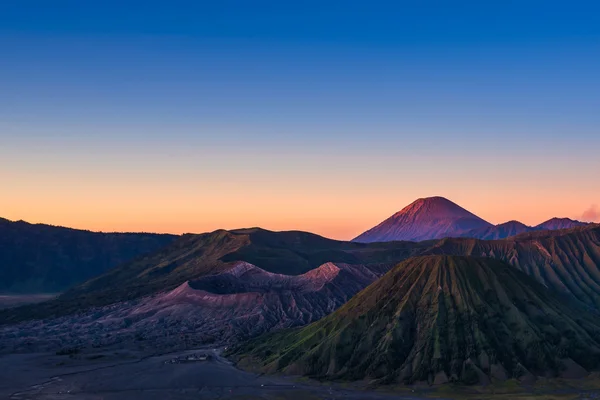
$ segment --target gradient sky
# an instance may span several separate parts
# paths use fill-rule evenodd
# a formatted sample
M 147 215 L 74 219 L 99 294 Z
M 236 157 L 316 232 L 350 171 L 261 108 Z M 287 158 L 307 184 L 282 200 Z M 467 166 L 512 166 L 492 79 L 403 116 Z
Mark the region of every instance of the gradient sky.
M 300 229 L 349 240 L 421 196 L 443 195 L 494 224 L 516 219 L 532 225 L 556 215 L 599 220 L 600 201 L 600 6 L 591 1 L 406 2 L 308 1 L 209 2 L 51 1 L 8 0 L 0 2 L 0 217 L 107 231 L 205 232 L 219 228 L 258 226 L 276 230 Z

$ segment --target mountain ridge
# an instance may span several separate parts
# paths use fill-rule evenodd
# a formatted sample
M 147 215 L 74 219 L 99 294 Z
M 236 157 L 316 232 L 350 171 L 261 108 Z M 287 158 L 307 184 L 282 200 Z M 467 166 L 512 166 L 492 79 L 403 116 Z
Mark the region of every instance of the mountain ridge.
M 23 221 L 12 221 L 0 218 L 0 285 L 0 291 L 15 292 L 57 292 L 105 272 L 111 268 L 132 260 L 142 255 L 159 249 L 177 238 L 173 235 L 146 233 L 114 233 L 94 232 L 44 224 L 33 224 Z
M 297 276 L 328 262 L 351 264 L 398 263 L 412 256 L 436 254 L 482 256 L 500 259 L 523 271 L 554 290 L 571 296 L 592 307 L 600 309 L 600 224 L 555 231 L 535 231 L 500 240 L 484 240 L 469 238 L 446 238 L 439 240 L 416 242 L 382 242 L 366 244 L 331 240 L 305 232 L 273 232 L 265 230 L 255 230 L 251 233 L 234 233 L 222 230 L 200 235 L 184 235 L 159 251 L 145 255 L 131 262 L 112 269 L 69 290 L 55 300 L 9 311 L 0 311 L 0 323 L 64 315 L 95 307 L 126 301 L 173 289 L 186 281 L 198 279 L 204 276 L 221 273 L 242 260 L 270 272 Z
M 551 230 L 566 229 L 588 225 L 587 223 L 567 218 L 554 217 L 535 226 L 529 226 L 519 221 L 513 220 L 494 225 L 484 220 L 453 202 L 441 196 L 419 198 L 377 225 L 357 236 L 351 241 L 366 243 L 372 242 L 401 240 L 416 241 L 439 239 L 446 237 L 467 237 L 488 240 L 501 239 L 536 230 Z
M 575 227 L 589 225 L 589 223 L 584 222 L 564 217 L 563 218 L 557 217 L 556 216 L 533 227 L 534 229 L 539 230 L 554 230 L 574 228 Z

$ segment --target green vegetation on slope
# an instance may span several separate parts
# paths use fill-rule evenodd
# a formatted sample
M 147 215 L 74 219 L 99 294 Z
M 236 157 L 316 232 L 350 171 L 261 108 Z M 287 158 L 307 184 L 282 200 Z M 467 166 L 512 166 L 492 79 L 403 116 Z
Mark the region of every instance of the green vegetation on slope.
M 102 306 L 170 290 L 185 282 L 221 272 L 229 268 L 237 261 L 245 261 L 256 265 L 270 272 L 292 275 L 302 274 L 328 261 L 363 264 L 372 263 L 396 263 L 431 245 L 431 243 L 396 242 L 369 245 L 331 240 L 309 233 L 292 231 L 288 232 L 272 232 L 256 228 L 233 231 L 220 230 L 200 235 L 184 235 L 159 251 L 140 257 L 132 262 L 122 265 L 71 289 L 55 300 L 30 307 L 24 307 L 8 311 L 0 311 L 0 322 L 8 323 L 30 319 L 47 318 L 79 312 L 91 307 Z
M 431 383 L 455 382 L 476 383 L 492 379 L 525 378 L 537 375 L 576 375 L 598 367 L 600 362 L 600 320 L 575 303 L 566 302 L 526 275 L 505 263 L 490 259 L 468 257 L 429 256 L 412 258 L 396 266 L 382 278 L 358 294 L 334 313 L 306 327 L 267 335 L 251 341 L 235 350 L 241 366 L 259 365 L 263 371 L 299 374 L 317 378 L 351 380 L 372 379 L 380 383 L 427 381 Z
M 600 225 L 590 225 L 559 231 L 547 231 L 527 233 L 503 240 L 456 239 L 452 238 L 443 239 L 425 252 L 427 254 L 442 254 L 480 256 L 495 258 L 506 262 L 526 273 L 553 290 L 573 296 L 582 302 L 600 310 Z

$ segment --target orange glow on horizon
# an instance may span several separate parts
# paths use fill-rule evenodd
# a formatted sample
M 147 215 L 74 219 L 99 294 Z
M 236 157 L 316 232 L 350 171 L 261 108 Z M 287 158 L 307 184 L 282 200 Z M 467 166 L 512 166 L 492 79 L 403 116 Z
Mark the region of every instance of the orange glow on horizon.
M 66 198 L 56 194 L 44 197 L 30 196 L 19 201 L 7 201 L 6 197 L 0 200 L 1 216 L 13 220 L 23 220 L 33 223 L 44 223 L 94 231 L 117 232 L 150 232 L 180 234 L 185 233 L 199 233 L 222 229 L 232 229 L 256 226 L 271 230 L 297 230 L 313 232 L 329 238 L 348 240 L 372 227 L 421 196 L 398 196 L 375 197 L 369 194 L 346 199 L 333 195 L 328 196 L 276 198 L 261 198 L 257 196 L 241 197 L 237 194 L 209 197 L 150 196 L 126 194 L 118 195 L 81 194 L 69 202 Z M 588 202 L 582 201 L 575 197 L 549 198 L 542 202 L 533 196 L 520 198 L 518 203 L 507 199 L 493 203 L 488 201 L 490 196 L 464 198 L 446 197 L 489 222 L 496 224 L 515 219 L 529 225 L 536 225 L 553 217 L 569 217 L 577 220 L 589 206 Z

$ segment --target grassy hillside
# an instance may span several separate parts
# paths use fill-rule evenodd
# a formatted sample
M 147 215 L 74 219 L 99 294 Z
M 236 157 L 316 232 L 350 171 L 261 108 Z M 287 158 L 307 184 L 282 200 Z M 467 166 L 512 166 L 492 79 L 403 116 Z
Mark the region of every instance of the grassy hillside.
M 518 268 L 553 290 L 572 295 L 581 301 L 600 310 L 600 225 L 591 225 L 566 230 L 533 232 L 527 233 L 503 240 L 494 240 L 490 241 L 471 239 L 457 239 L 449 238 L 441 240 L 425 252 L 429 254 L 441 254 L 482 256 L 494 258 L 504 261 Z
M 280 332 L 257 338 L 234 350 L 241 365 L 259 365 L 262 371 L 299 374 L 317 378 L 351 380 L 371 379 L 379 383 L 427 381 L 431 383 L 454 381 L 465 383 L 487 382 L 491 379 L 526 378 L 536 375 L 553 375 L 574 376 L 600 366 L 600 320 L 575 303 L 569 303 L 513 267 L 495 260 L 470 257 L 428 256 L 412 258 L 398 265 L 331 315 L 303 328 Z

